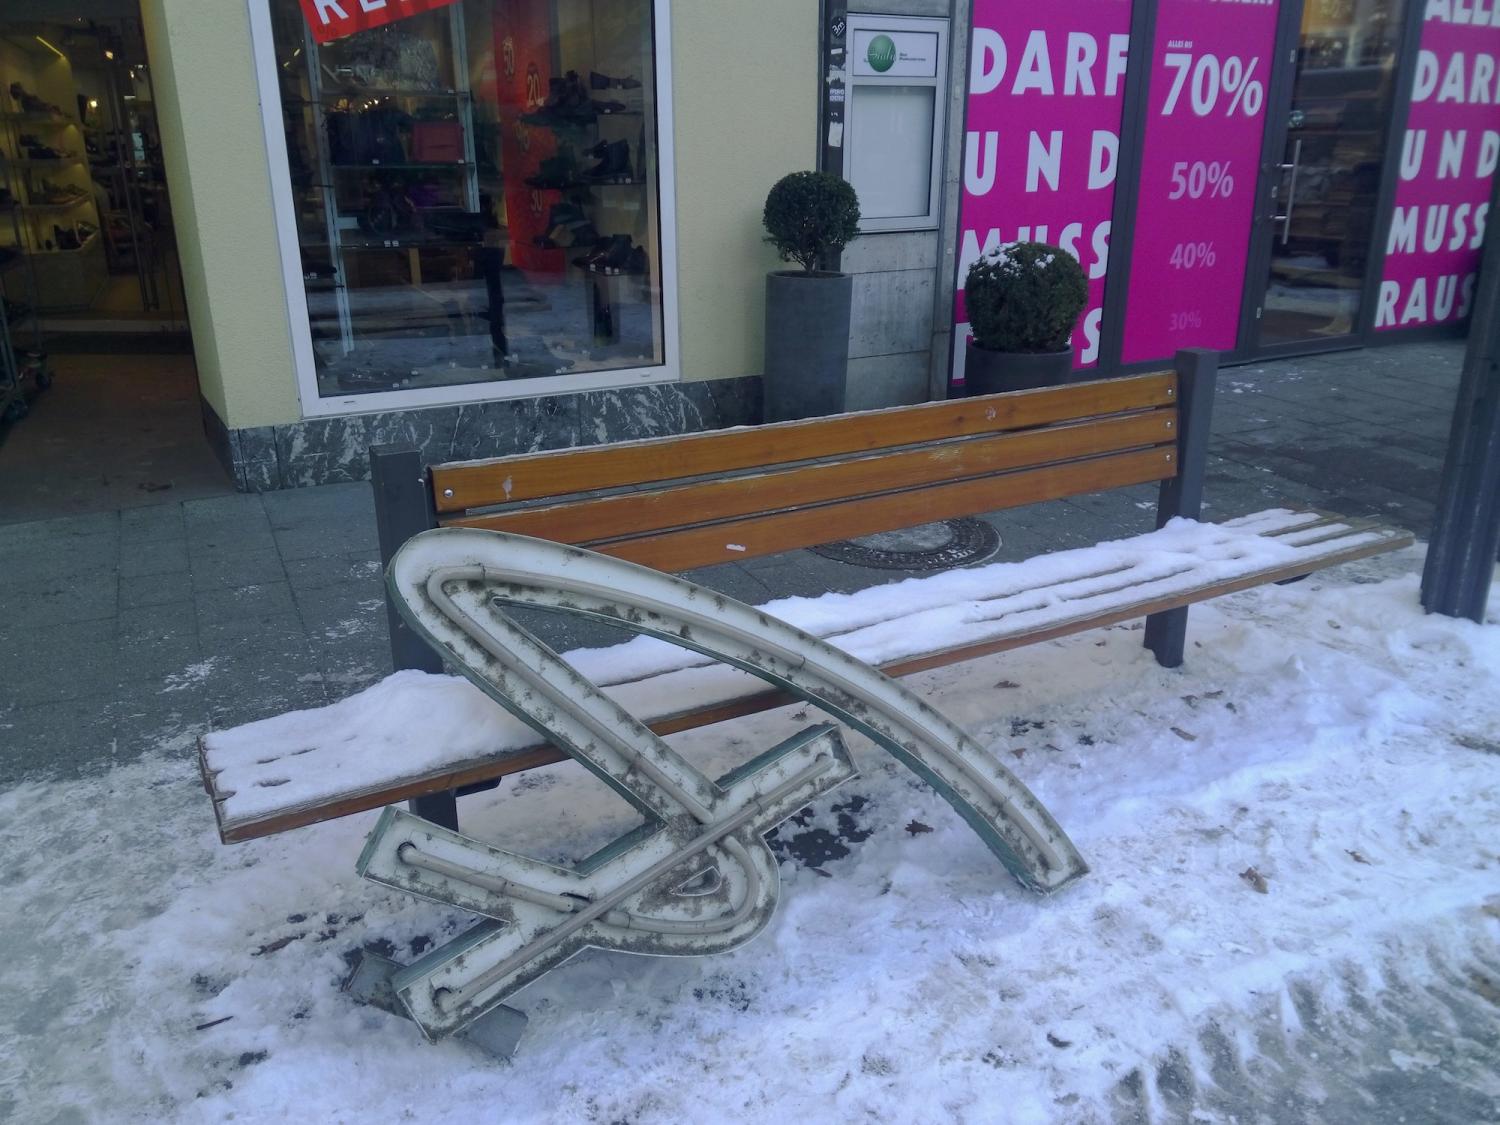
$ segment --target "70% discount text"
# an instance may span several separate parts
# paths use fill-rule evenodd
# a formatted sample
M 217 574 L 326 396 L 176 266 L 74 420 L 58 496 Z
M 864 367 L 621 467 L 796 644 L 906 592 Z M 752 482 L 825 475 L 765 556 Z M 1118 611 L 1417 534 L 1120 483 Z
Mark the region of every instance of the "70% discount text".
M 1261 59 L 1232 56 L 1222 60 L 1215 54 L 1194 55 L 1187 52 L 1167 52 L 1162 61 L 1174 75 L 1161 114 L 1170 117 L 1182 104 L 1200 118 L 1220 112 L 1227 117 L 1256 117 L 1264 106 L 1265 84 L 1255 76 Z M 1233 193 L 1235 184 L 1230 161 L 1202 161 L 1176 161 L 1171 172 L 1170 200 L 1228 199 Z M 1178 242 L 1170 255 L 1170 265 L 1179 271 L 1214 267 L 1219 259 L 1213 241 Z

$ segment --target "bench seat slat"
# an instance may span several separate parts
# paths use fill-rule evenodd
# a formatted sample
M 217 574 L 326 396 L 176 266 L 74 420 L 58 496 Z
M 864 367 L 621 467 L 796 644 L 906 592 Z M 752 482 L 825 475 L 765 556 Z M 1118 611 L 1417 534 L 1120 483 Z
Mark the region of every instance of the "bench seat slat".
M 1177 377 L 1174 371 L 1029 391 L 849 414 L 825 418 L 488 460 L 437 465 L 431 471 L 435 502 L 439 514 L 626 486 L 639 486 L 687 477 L 710 476 L 964 436 L 1003 432 L 1080 419 L 1177 405 Z
M 1083 423 L 951 441 L 891 453 L 859 456 L 775 471 L 470 517 L 443 521 L 445 526 L 465 526 L 530 535 L 566 543 L 585 545 L 745 516 L 771 513 L 1047 464 L 1176 442 L 1177 412 L 1172 408 Z
M 1089 492 L 1158 481 L 1175 475 L 1175 446 L 1154 448 L 1081 460 L 1047 468 L 1018 471 L 931 485 L 827 505 L 820 505 L 678 530 L 585 543 L 599 553 L 671 572 L 760 557 L 900 527 L 1004 509 Z
M 1014 563 L 962 570 L 803 604 L 793 622 L 895 675 L 903 675 L 1150 614 L 1399 548 L 1413 541 L 1407 532 L 1347 521 L 1335 526 L 1320 514 L 1278 511 L 1205 527 L 1177 524 L 1149 535 Z M 334 746 L 266 745 L 260 734 L 279 719 L 207 736 L 199 747 L 224 842 L 245 840 L 561 760 L 555 749 L 534 745 L 535 735 L 491 704 L 484 722 L 493 724 L 495 753 L 462 755 L 416 772 L 397 763 L 361 761 L 357 741 Z M 627 679 L 605 673 L 620 662 L 611 649 L 573 656 L 582 671 L 661 734 L 684 730 L 790 703 L 755 677 L 664 645 L 656 673 L 642 676 L 638 656 Z M 280 776 L 296 773 L 319 779 L 326 791 L 293 793 Z M 1297 532 L 1316 529 L 1313 543 L 1291 543 Z M 428 677 L 437 689 L 454 690 L 447 677 Z M 922 638 L 936 638 L 935 651 L 921 651 Z

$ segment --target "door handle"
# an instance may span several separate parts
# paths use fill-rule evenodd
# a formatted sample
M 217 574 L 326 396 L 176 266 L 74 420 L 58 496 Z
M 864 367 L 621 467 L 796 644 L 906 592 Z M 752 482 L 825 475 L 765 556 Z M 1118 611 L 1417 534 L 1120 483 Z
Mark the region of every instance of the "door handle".
M 1289 241 L 1290 228 L 1295 204 L 1295 197 L 1303 140 L 1299 137 L 1294 144 L 1292 162 L 1288 164 L 1283 163 L 1276 166 L 1279 170 L 1290 172 L 1290 177 L 1284 214 L 1272 214 L 1271 221 L 1282 223 L 1281 243 L 1285 247 Z

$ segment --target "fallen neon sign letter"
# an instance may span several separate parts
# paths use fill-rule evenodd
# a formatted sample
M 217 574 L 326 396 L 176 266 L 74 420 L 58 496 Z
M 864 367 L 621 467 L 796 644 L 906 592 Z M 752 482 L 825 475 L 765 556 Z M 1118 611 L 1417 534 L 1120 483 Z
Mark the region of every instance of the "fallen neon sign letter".
M 431 1039 L 450 1035 L 499 1006 L 509 996 L 587 946 L 644 954 L 697 956 L 727 951 L 753 938 L 772 917 L 778 894 L 777 864 L 762 836 L 788 817 L 856 773 L 837 727 L 818 723 L 713 782 L 504 612 L 511 607 L 545 609 L 594 618 L 675 644 L 740 668 L 825 711 L 886 749 L 949 801 L 1023 887 L 1052 892 L 1088 869 L 1062 830 L 1026 787 L 949 720 L 879 671 L 767 614 L 685 580 L 569 546 L 515 535 L 469 529 L 437 529 L 414 537 L 393 558 L 386 579 L 404 620 L 479 689 L 607 783 L 645 817 L 645 824 L 570 869 L 559 868 L 493 847 L 388 807 L 368 839 L 356 869 L 374 881 L 480 914 L 487 920 L 396 973 L 390 983 L 411 1016 Z

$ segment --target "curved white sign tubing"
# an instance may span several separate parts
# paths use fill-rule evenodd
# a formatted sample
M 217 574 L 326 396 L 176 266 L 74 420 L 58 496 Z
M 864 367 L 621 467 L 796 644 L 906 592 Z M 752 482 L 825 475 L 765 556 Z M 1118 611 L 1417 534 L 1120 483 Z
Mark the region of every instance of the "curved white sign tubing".
M 699 955 L 727 950 L 751 938 L 769 921 L 777 897 L 776 865 L 761 835 L 855 772 L 836 727 L 815 725 L 716 782 L 709 780 L 503 611 L 518 605 L 596 618 L 688 648 L 745 670 L 828 712 L 884 747 L 945 796 L 1023 886 L 1052 891 L 1088 870 L 1074 846 L 1032 794 L 966 734 L 899 684 L 847 654 L 753 608 L 680 578 L 551 541 L 472 529 L 437 529 L 414 537 L 393 558 L 386 578 L 403 618 L 473 684 L 589 769 L 644 814 L 648 823 L 572 869 L 560 869 L 490 847 L 394 808 L 385 810 L 357 866 L 365 877 L 493 918 L 407 967 L 392 982 L 416 1022 L 433 1038 L 456 1031 L 586 945 L 652 954 Z

